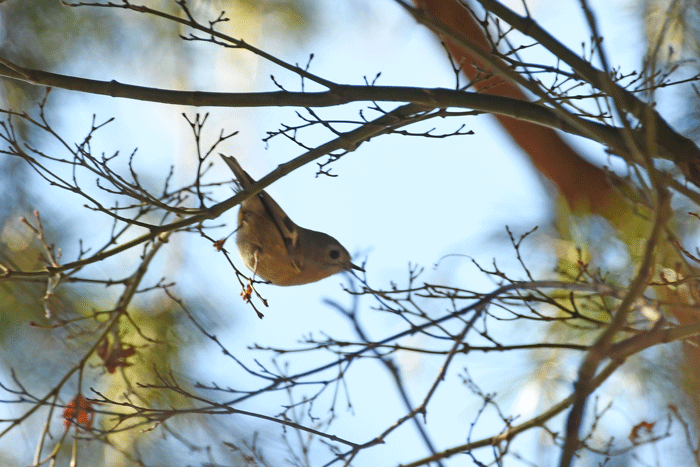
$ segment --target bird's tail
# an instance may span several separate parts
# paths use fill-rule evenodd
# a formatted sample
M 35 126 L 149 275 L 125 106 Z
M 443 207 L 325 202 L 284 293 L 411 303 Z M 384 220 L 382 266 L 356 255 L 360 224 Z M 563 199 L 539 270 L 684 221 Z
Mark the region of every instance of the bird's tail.
M 242 188 L 244 189 L 256 182 L 245 170 L 244 170 L 233 156 L 227 156 L 220 154 L 225 163 L 227 164 L 234 174 Z

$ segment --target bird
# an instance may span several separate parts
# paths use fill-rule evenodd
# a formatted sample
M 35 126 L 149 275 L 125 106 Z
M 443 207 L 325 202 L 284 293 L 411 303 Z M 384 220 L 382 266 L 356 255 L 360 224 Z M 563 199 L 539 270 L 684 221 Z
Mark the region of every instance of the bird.
M 270 195 L 262 191 L 241 203 L 238 215 L 238 225 L 236 241 L 239 253 L 245 265 L 257 276 L 277 286 L 291 286 L 312 283 L 343 271 L 355 270 L 364 272 L 364 269 L 352 263 L 349 252 L 333 237 L 325 233 L 304 228 L 296 225 Z M 240 187 L 244 190 L 256 182 L 240 165 L 234 157 L 219 154 L 232 171 Z

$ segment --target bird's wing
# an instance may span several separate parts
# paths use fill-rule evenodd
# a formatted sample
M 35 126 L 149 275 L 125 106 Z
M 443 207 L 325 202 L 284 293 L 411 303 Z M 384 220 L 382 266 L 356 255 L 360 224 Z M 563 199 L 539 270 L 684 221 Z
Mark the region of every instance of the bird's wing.
M 297 246 L 298 234 L 299 230 L 297 226 L 274 200 L 274 199 L 263 190 L 257 194 L 268 214 L 272 219 L 281 235 L 288 253 L 293 256 Z M 230 156 L 220 155 L 232 171 L 240 183 L 243 189 L 245 189 L 256 182 L 240 165 L 234 157 Z

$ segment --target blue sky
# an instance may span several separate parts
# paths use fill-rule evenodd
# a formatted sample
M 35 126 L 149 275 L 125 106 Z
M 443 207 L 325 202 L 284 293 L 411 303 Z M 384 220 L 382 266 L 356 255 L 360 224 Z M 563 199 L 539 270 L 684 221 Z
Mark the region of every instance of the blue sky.
M 364 144 L 331 167 L 337 178 L 315 177 L 316 165 L 304 166 L 267 189 L 297 224 L 331 234 L 358 256 L 356 263 L 366 260 L 367 278 L 375 288 L 388 288 L 392 280 L 404 286 L 409 262 L 425 266 L 424 282 L 444 282 L 486 292 L 494 287 L 471 263 L 471 257 L 488 266 L 494 256 L 505 269 L 517 270 L 514 255 L 503 240 L 507 224 L 519 235 L 539 224 L 546 233 L 552 205 L 539 176 L 491 118 L 485 116 L 429 123 L 448 133 L 463 123 L 476 134 L 445 139 L 383 136 Z M 170 241 L 181 248 L 164 249 L 155 278 L 173 269 L 184 296 L 205 298 L 215 311 L 207 318 L 212 326 L 224 330 L 219 336 L 230 350 L 238 351 L 247 364 L 266 356 L 245 350 L 252 343 L 290 348 L 304 335 L 326 333 L 342 339 L 353 336 L 344 318 L 323 303 L 323 299 L 350 302 L 340 286 L 346 281 L 341 275 L 300 287 L 259 286 L 270 305 L 263 320 L 241 302 L 238 286 L 225 259 L 198 235 L 178 235 Z M 453 74 L 435 37 L 390 1 L 385 0 L 362 12 L 339 2 L 321 2 L 325 23 L 313 40 L 291 46 L 260 36 L 242 38 L 290 62 L 304 63 L 313 52 L 312 73 L 339 82 L 357 85 L 381 72 L 378 84 L 452 87 Z M 158 179 L 172 163 L 180 180 L 188 179 L 195 160 L 190 129 L 180 114 L 184 111 L 191 117 L 199 110 L 70 93 L 76 111 L 71 121 L 58 123 L 65 131 L 78 133 L 90 123 L 92 111 L 99 106 L 98 120 L 114 115 L 118 118 L 96 142 L 106 154 L 116 149 L 126 154 L 138 145 L 141 158 L 136 166 Z M 260 140 L 282 123 L 295 123 L 294 109 L 198 109 L 211 112 L 207 137 L 216 138 L 221 127 L 242 132 L 221 149 L 235 156 L 252 177 L 259 178 L 301 153 L 299 148 L 277 137 L 267 146 Z M 389 375 L 379 365 L 359 363 L 348 377 L 356 416 L 344 416 L 329 431 L 362 442 L 374 436 L 405 412 L 389 384 Z M 201 46 L 188 87 L 211 90 L 270 90 L 269 73 L 293 89 L 298 80 L 244 53 Z M 592 1 L 612 63 L 636 69 L 643 46 L 637 14 L 623 2 Z M 474 407 L 466 403 L 456 410 L 452 401 L 464 399 L 466 390 L 453 379 L 443 386 L 427 417 L 441 448 L 464 442 L 465 425 L 471 420 Z M 530 12 L 545 29 L 577 51 L 588 34 L 577 1 L 529 1 Z M 517 398 L 527 372 L 524 360 L 505 363 L 493 356 L 469 360 L 469 372 L 482 384 L 499 388 L 506 397 Z M 96 69 L 88 62 L 75 64 L 75 73 L 147 86 L 176 88 L 183 82 L 167 72 L 168 59 L 158 58 L 159 66 L 141 69 Z M 427 453 L 408 424 L 382 446 L 360 456 L 360 465 L 369 465 L 382 459 L 409 461 Z M 226 384 L 231 372 L 229 362 L 214 346 L 206 346 L 192 358 L 194 378 Z M 439 361 L 399 356 L 398 363 L 409 384 L 414 402 L 419 402 L 436 373 Z M 400 321 L 372 311 L 375 304 L 367 297 L 360 303 L 371 337 L 380 338 L 402 329 Z M 553 258 L 535 239 L 528 253 L 544 274 L 551 270 Z M 323 117 L 356 118 L 361 105 L 348 108 L 317 110 Z M 602 148 L 577 139 L 574 143 L 595 159 L 604 160 Z M 136 257 L 127 255 L 114 261 L 116 269 L 130 270 Z M 222 237 L 235 228 L 236 210 L 222 217 L 229 225 L 220 231 Z M 307 132 L 301 137 L 321 142 L 331 137 L 325 132 Z M 215 180 L 231 178 L 224 164 L 217 164 Z M 279 405 L 255 406 L 269 416 L 279 412 Z M 105 225 L 83 226 L 99 237 Z M 314 362 L 293 360 L 294 367 L 313 366 Z M 229 193 L 222 187 L 220 200 Z M 232 54 L 246 57 L 231 61 Z M 495 426 L 483 427 L 487 435 Z M 232 69 L 237 62 L 243 71 Z

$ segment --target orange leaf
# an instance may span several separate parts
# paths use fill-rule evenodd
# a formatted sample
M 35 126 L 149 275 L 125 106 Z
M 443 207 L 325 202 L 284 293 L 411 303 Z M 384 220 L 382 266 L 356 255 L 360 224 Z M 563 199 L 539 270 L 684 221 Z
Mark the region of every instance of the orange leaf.
M 81 395 L 77 395 L 66 407 L 63 412 L 64 425 L 67 430 L 72 423 L 73 423 L 87 430 L 90 430 L 92 426 L 94 415 L 92 407 L 92 403 Z

